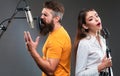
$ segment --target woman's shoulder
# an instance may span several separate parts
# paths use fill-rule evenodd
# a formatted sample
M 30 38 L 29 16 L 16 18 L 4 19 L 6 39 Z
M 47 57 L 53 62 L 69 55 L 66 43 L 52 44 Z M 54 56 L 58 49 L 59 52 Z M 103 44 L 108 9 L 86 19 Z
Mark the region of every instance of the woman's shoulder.
M 89 46 L 87 45 L 93 44 L 96 40 L 96 38 L 92 36 L 88 36 L 80 40 L 79 44 L 85 45 Z
M 92 37 L 88 36 L 84 38 L 80 40 L 81 41 L 79 42 L 84 44 L 85 42 L 85 44 L 90 42 L 92 40 L 90 39 L 94 39 Z
M 88 46 L 90 41 L 88 40 L 90 39 L 84 38 L 79 41 L 79 46 Z

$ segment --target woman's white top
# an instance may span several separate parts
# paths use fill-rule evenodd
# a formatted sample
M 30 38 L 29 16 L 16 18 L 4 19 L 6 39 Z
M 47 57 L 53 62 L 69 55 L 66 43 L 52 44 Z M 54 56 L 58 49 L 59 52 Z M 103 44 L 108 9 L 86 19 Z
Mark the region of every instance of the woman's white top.
M 101 35 L 100 38 L 101 47 L 98 41 L 95 36 L 87 36 L 87 37 L 81 40 L 80 41 L 78 45 L 77 53 L 76 58 L 76 63 L 75 72 L 75 76 L 99 76 L 98 67 L 98 66 L 101 62 L 101 61 L 105 55 L 106 53 L 106 42 L 105 40 Z

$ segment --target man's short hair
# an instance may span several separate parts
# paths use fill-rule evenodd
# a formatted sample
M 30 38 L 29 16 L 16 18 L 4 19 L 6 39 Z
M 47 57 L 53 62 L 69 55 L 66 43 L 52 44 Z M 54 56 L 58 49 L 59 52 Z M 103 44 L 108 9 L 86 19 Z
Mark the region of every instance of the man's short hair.
M 46 8 L 50 9 L 54 11 L 53 14 L 53 15 L 58 16 L 59 16 L 61 20 L 62 20 L 62 19 L 64 12 L 64 6 L 62 4 L 55 0 L 49 0 L 51 1 L 46 1 L 43 6 L 45 8 Z

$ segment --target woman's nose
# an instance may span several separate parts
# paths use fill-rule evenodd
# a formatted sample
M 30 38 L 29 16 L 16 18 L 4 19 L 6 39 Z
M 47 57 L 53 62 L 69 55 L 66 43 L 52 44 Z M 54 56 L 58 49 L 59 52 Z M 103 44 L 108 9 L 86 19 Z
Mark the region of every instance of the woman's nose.
M 98 19 L 100 18 L 95 18 L 96 21 L 100 20 Z

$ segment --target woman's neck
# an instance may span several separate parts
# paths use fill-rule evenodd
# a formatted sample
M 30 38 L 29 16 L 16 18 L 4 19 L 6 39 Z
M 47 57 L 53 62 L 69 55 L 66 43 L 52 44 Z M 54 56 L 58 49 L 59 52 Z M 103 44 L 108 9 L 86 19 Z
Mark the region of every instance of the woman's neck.
M 100 46 L 101 46 L 100 35 L 100 33 L 98 32 L 94 33 L 90 32 L 89 34 L 90 36 L 94 36 L 97 40 Z

